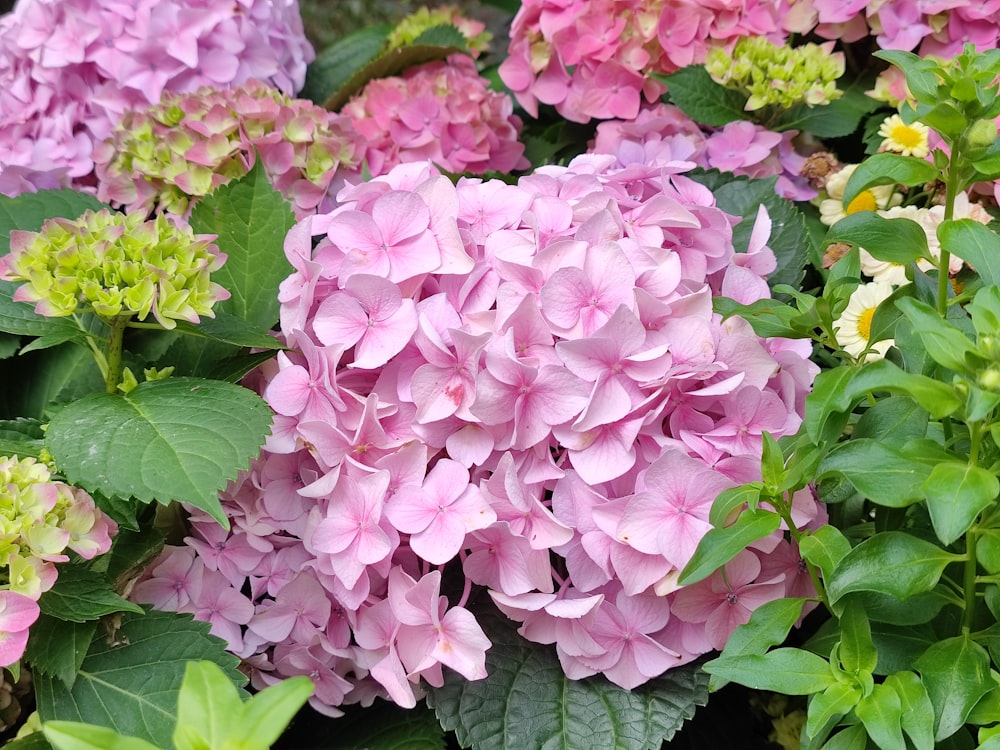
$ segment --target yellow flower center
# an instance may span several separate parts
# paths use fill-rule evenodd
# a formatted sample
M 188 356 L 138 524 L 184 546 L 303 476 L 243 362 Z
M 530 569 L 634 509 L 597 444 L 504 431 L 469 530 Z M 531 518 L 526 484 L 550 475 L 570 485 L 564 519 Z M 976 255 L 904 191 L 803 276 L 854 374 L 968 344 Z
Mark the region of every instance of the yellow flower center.
M 876 308 L 875 307 L 865 308 L 859 316 L 857 326 L 859 335 L 866 341 L 870 340 L 872 319 L 873 319 Z
M 874 193 L 869 190 L 865 190 L 851 201 L 846 207 L 845 212 L 848 215 L 863 211 L 875 211 L 877 207 L 877 203 Z
M 903 124 L 899 124 L 892 128 L 889 135 L 891 139 L 900 145 L 908 149 L 912 149 L 918 146 L 922 143 L 922 137 L 920 132 L 913 127 Z

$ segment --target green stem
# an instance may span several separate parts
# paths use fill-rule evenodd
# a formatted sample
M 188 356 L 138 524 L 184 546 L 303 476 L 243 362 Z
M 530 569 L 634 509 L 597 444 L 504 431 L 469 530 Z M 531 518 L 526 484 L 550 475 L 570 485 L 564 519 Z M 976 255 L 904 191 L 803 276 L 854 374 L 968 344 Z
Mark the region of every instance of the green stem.
M 791 502 L 785 502 L 782 496 L 780 503 L 772 499 L 772 504 L 786 524 L 792 538 L 798 546 L 805 535 L 796 527 L 791 514 Z M 829 610 L 829 605 L 825 590 L 817 568 L 807 560 L 802 558 L 820 602 Z
M 105 321 L 110 328 L 106 353 L 107 368 L 105 378 L 106 393 L 115 395 L 118 391 L 118 386 L 121 382 L 122 368 L 123 343 L 124 333 L 131 316 L 118 316 Z
M 967 531 L 965 535 L 966 547 L 966 554 L 963 585 L 964 593 L 964 603 L 962 621 L 961 625 L 963 634 L 968 634 L 971 630 L 976 609 L 978 563 L 977 559 L 976 548 L 978 540 L 978 524 L 974 524 Z M 972 467 L 977 465 L 981 441 L 981 424 L 978 420 L 968 423 L 970 443 L 969 462 Z
M 946 190 L 943 220 L 947 221 L 953 218 L 956 199 L 959 189 L 959 173 L 958 166 L 960 162 L 961 138 L 953 144 L 945 186 Z M 948 291 L 950 279 L 950 252 L 942 247 L 940 253 L 938 268 L 938 292 L 937 307 L 940 315 L 946 318 L 947 311 Z

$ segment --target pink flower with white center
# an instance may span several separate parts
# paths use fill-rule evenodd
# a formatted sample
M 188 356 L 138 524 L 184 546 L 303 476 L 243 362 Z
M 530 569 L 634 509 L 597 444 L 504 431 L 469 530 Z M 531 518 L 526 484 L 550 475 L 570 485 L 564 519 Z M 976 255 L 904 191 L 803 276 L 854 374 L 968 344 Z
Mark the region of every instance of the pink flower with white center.
M 388 558 L 398 544 L 398 535 L 382 518 L 384 503 L 389 480 L 388 472 L 380 471 L 355 479 L 349 476 L 341 476 L 330 498 L 326 514 L 313 531 L 309 544 L 317 551 L 327 555 L 339 578 L 350 588 L 355 584 L 365 566 L 378 563 Z
M 712 504 L 719 493 L 734 485 L 729 479 L 710 469 L 703 463 L 676 450 L 670 450 L 648 467 L 643 477 L 643 488 L 629 500 L 616 530 L 617 538 L 624 543 L 644 553 L 662 556 L 680 570 L 690 559 L 698 543 L 711 526 L 708 520 Z
M 477 379 L 477 397 L 471 409 L 472 413 L 488 425 L 508 424 L 511 429 L 509 447 L 520 450 L 532 447 L 546 438 L 552 426 L 564 423 L 577 416 L 587 403 L 588 389 L 584 381 L 556 366 L 546 365 L 540 368 L 532 367 L 511 358 L 507 354 L 491 349 L 486 356 L 486 369 L 479 372 Z
M 403 349 L 417 329 L 417 314 L 413 299 L 403 299 L 398 286 L 383 278 L 359 273 L 350 276 L 340 292 L 333 293 L 321 303 L 313 319 L 313 329 L 321 344 L 354 347 L 353 367 L 372 369 L 382 366 Z
M 457 555 L 469 532 L 485 528 L 496 521 L 496 515 L 477 487 L 469 484 L 469 470 L 454 460 L 442 458 L 435 464 L 420 486 L 408 485 L 401 487 L 386 505 L 385 514 L 396 529 L 409 535 L 409 545 L 421 558 L 433 564 L 443 564 Z
M 27 644 L 30 626 L 36 621 L 40 613 L 39 605 L 29 597 L 8 590 L 0 592 L 0 667 L 9 667 L 17 663 L 23 654 Z
M 784 595 L 784 577 L 754 583 L 761 571 L 760 561 L 752 551 L 744 550 L 724 566 L 724 570 L 716 571 L 709 578 L 682 589 L 676 593 L 671 610 L 676 617 L 692 623 L 705 623 L 705 634 L 712 649 L 721 650 L 729 636 L 736 627 L 749 621 L 752 612 L 761 605 Z

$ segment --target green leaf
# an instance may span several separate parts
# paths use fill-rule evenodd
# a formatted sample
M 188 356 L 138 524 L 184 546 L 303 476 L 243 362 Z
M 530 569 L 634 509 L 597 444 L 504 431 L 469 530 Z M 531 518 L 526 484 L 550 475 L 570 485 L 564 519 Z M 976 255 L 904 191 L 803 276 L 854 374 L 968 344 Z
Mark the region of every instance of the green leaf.
M 35 732 L 19 738 L 7 741 L 3 746 L 5 750 L 53 750 L 52 746 L 46 740 L 43 733 L 39 732 Z
M 142 501 L 187 502 L 206 511 L 222 524 L 228 526 L 217 495 L 256 456 L 269 430 L 272 414 L 264 401 L 250 390 L 228 383 L 190 378 L 172 378 L 142 383 L 125 396 L 94 394 L 68 405 L 56 414 L 48 429 L 47 444 L 57 464 L 69 482 L 110 495 L 133 496 Z
M 929 591 L 918 593 L 902 601 L 889 594 L 870 591 L 860 591 L 849 594 L 848 598 L 857 599 L 862 602 L 869 619 L 876 622 L 898 625 L 914 625 L 930 622 L 947 604 L 954 604 L 954 598 L 948 596 L 948 590 L 942 584 Z
M 517 635 L 512 624 L 495 616 L 477 616 L 494 646 L 487 652 L 486 666 L 489 677 L 471 682 L 449 671 L 441 688 L 430 688 L 428 698 L 445 730 L 454 730 L 460 745 L 478 750 L 553 750 L 592 750 L 597 747 L 621 750 L 658 750 L 694 713 L 695 707 L 707 702 L 707 676 L 693 665 L 671 669 L 661 677 L 632 690 L 621 689 L 599 676 L 576 681 L 566 678 L 554 653 L 549 648 L 529 642 Z
M 838 654 L 844 671 L 853 676 L 866 674 L 870 676 L 876 668 L 878 657 L 872 638 L 871 627 L 863 607 L 856 601 L 848 599 L 839 618 L 841 638 Z
M 992 574 L 1000 573 L 1000 529 L 991 528 L 989 529 L 980 529 L 978 541 L 976 545 L 976 554 L 979 564 L 983 566 L 987 573 Z
M 244 704 L 236 687 L 219 666 L 209 661 L 193 661 L 187 663 L 177 702 L 177 724 L 173 737 L 175 750 L 199 750 L 203 748 L 223 747 L 225 740 L 239 728 L 243 721 Z
M 990 674 L 990 659 L 985 650 L 966 635 L 948 638 L 932 645 L 916 663 L 916 669 L 920 673 L 928 695 L 934 708 L 935 724 L 935 739 L 940 741 L 959 731 L 973 707 L 995 684 Z
M 25 658 L 36 672 L 57 677 L 67 688 L 71 689 L 99 624 L 96 620 L 86 622 L 69 622 L 43 613 L 31 627 Z
M 802 609 L 808 600 L 804 598 L 773 599 L 754 610 L 748 622 L 737 627 L 727 640 L 721 656 L 725 658 L 735 657 L 751 654 L 763 654 L 769 649 L 784 642 L 792 628 L 802 615 Z M 709 690 L 715 692 L 726 684 L 726 680 L 714 675 L 709 680 Z
M 841 474 L 849 480 L 858 491 L 877 504 L 889 507 L 905 507 L 924 499 L 923 483 L 930 474 L 931 466 L 924 462 L 907 457 L 904 453 L 891 445 L 879 440 L 860 438 L 843 442 L 835 446 L 820 463 L 816 477 L 817 481 L 831 474 Z
M 232 739 L 248 748 L 268 748 L 279 739 L 285 729 L 316 689 L 310 677 L 302 675 L 295 677 L 287 678 L 258 692 L 243 706 L 243 719 L 238 729 L 230 735 Z
M 287 348 L 276 338 L 260 328 L 256 327 L 239 317 L 220 312 L 213 318 L 203 318 L 199 324 L 192 324 L 185 321 L 178 321 L 175 330 L 183 334 L 206 338 L 240 347 L 274 350 Z
M 820 570 L 825 578 L 829 576 L 840 561 L 851 550 L 851 544 L 839 529 L 827 524 L 803 536 L 799 541 L 799 549 L 802 557 Z
M 41 427 L 42 423 L 35 419 L 17 419 L 13 420 L 0 420 L 0 455 L 9 457 L 16 455 L 22 458 L 27 457 L 39 458 L 41 451 L 44 447 L 44 432 Z
M 225 641 L 209 634 L 209 624 L 194 621 L 190 615 L 152 611 L 143 615 L 123 614 L 120 629 L 107 637 L 99 634 L 91 646 L 72 689 L 67 689 L 61 682 L 44 675 L 35 675 L 39 714 L 43 721 L 61 720 L 86 722 L 111 728 L 123 735 L 139 737 L 167 748 L 175 726 L 178 695 L 187 663 L 193 660 L 211 660 L 220 665 L 234 684 L 242 686 L 247 680 L 237 669 L 238 659 L 225 651 Z
M 425 44 L 410 44 L 395 48 L 375 57 L 351 75 L 345 83 L 322 103 L 325 108 L 332 111 L 338 111 L 371 80 L 393 76 L 408 68 L 437 60 L 442 60 L 455 53 L 467 53 L 467 47 L 463 39 L 462 47 Z
M 875 684 L 871 693 L 863 697 L 855 708 L 855 712 L 864 725 L 869 735 L 882 750 L 906 750 L 906 742 L 903 736 L 901 721 L 903 711 L 899 695 L 889 686 L 882 684 Z
M 937 234 L 942 248 L 961 258 L 974 267 L 984 283 L 989 285 L 1000 284 L 1000 236 L 986 226 L 972 219 L 961 219 L 942 222 L 938 227 Z
M 873 55 L 891 63 L 897 67 L 905 74 L 910 92 L 919 102 L 932 103 L 937 100 L 939 79 L 935 72 L 937 65 L 934 61 L 920 57 L 910 52 L 899 50 L 879 50 Z
M 871 630 L 872 640 L 878 653 L 878 663 L 873 674 L 886 675 L 912 668 L 916 661 L 939 637 L 928 625 L 908 626 L 899 626 L 876 622 L 868 609 L 868 601 L 873 594 L 853 593 L 844 598 L 859 598 L 871 618 Z M 839 645 L 841 638 L 839 624 L 836 619 L 830 619 L 822 625 L 803 647 L 822 656 L 830 657 Z M 914 607 L 918 606 L 923 595 L 919 594 L 907 600 Z M 892 598 L 885 594 L 883 598 Z
M 371 707 L 346 707 L 345 715 L 337 720 L 337 750 L 361 750 L 367 748 L 374 750 L 445 750 L 445 734 L 434 712 L 421 702 L 414 709 L 406 709 L 386 701 L 376 701 Z M 304 738 L 299 743 L 302 747 L 312 737 Z
M 808 651 L 794 648 L 779 648 L 763 654 L 747 654 L 729 658 L 720 657 L 706 664 L 704 668 L 708 673 L 746 686 L 756 690 L 767 690 L 790 695 L 808 695 L 821 692 L 837 682 L 827 660 Z
M 904 532 L 887 531 L 868 538 L 850 551 L 840 562 L 827 582 L 827 592 L 831 602 L 835 602 L 848 593 L 856 591 L 873 591 L 887 593 L 899 599 L 905 599 L 920 592 L 931 590 L 937 583 L 944 569 L 948 564 L 962 558 L 946 552 L 935 545 Z
M 752 509 L 756 508 L 760 498 L 761 483 L 754 482 L 725 490 L 717 496 L 710 511 L 709 520 L 712 525 L 719 528 L 735 521 L 734 513 L 748 505 Z
M 847 136 L 855 132 L 864 116 L 878 107 L 879 103 L 864 93 L 868 86 L 862 81 L 857 81 L 844 90 L 841 97 L 825 105 L 811 107 L 805 104 L 796 105 L 783 114 L 773 129 L 781 131 L 794 129 L 810 133 L 820 138 L 834 138 Z
M 49 616 L 80 623 L 97 619 L 107 614 L 127 611 L 142 614 L 142 608 L 118 595 L 108 581 L 98 573 L 77 565 L 68 565 L 61 569 L 57 580 L 53 587 L 42 595 L 38 602 L 41 611 Z
M 296 223 L 290 204 L 270 185 L 261 159 L 257 159 L 253 169 L 246 175 L 219 188 L 196 204 L 189 220 L 195 232 L 218 234 L 216 244 L 227 257 L 225 265 L 212 275 L 212 280 L 226 288 L 233 296 L 215 306 L 218 311 L 234 315 L 260 329 L 270 329 L 278 319 L 278 286 L 293 270 L 284 253 L 284 241 L 289 229 Z
M 973 524 L 981 511 L 994 504 L 1000 489 L 1000 483 L 995 475 L 983 468 L 966 463 L 955 461 L 936 465 L 923 484 L 932 523 L 936 534 L 943 544 L 949 545 L 965 533 Z
M 912 398 L 935 418 L 949 416 L 964 404 L 951 386 L 930 377 L 906 372 L 890 361 L 883 359 L 859 368 L 850 368 L 856 370 L 856 374 L 846 382 L 839 397 L 838 404 L 843 411 L 850 409 L 857 401 L 871 393 L 881 391 L 906 394 Z
M 850 401 L 844 402 L 844 394 L 847 386 L 859 371 L 856 367 L 843 366 L 821 371 L 815 379 L 811 391 L 806 398 L 806 406 L 803 425 L 809 438 L 816 444 L 834 440 L 839 437 L 842 428 L 836 420 L 831 420 L 832 415 L 845 412 L 852 406 Z
M 929 413 L 909 397 L 900 395 L 879 398 L 873 407 L 866 410 L 854 427 L 852 438 L 870 438 L 897 445 L 903 445 L 909 440 L 922 438 L 926 436 L 929 420 Z
M 824 736 L 839 722 L 841 718 L 852 710 L 862 695 L 861 689 L 856 684 L 846 681 L 835 681 L 826 687 L 823 691 L 813 695 L 809 702 L 807 720 L 803 737 L 816 738 Z
M 42 419 L 47 417 L 50 405 L 102 391 L 104 387 L 103 379 L 89 350 L 76 345 L 67 345 L 0 362 L 0 382 L 5 384 L 0 390 L 0 413 L 8 415 Z
M 873 212 L 863 211 L 849 215 L 832 226 L 824 239 L 824 246 L 836 243 L 843 243 L 862 247 L 877 259 L 898 264 L 906 264 L 929 256 L 926 234 L 921 226 L 914 221 L 904 218 L 886 219 Z
M 812 329 L 810 325 L 805 331 L 802 324 L 803 314 L 796 309 L 776 299 L 768 298 L 758 300 L 746 306 L 726 297 L 716 296 L 712 298 L 713 310 L 723 316 L 723 320 L 736 315 L 747 321 L 760 337 L 770 337 L 781 336 L 799 339 Z
M 13 198 L 0 195 L 0 247 L 5 246 L 9 239 L 9 232 L 15 229 L 30 231 L 38 231 L 47 219 L 56 217 L 74 219 L 80 216 L 88 210 L 99 210 L 109 207 L 89 194 L 67 189 L 44 190 L 33 193 L 25 193 Z M 5 248 L 0 255 L 7 254 Z
M 737 91 L 722 86 L 715 82 L 702 65 L 690 65 L 662 79 L 667 84 L 670 101 L 684 111 L 687 116 L 699 123 L 712 126 L 721 126 L 733 121 L 750 119 L 745 109 L 746 97 Z
M 382 49 L 392 29 L 391 25 L 383 24 L 365 28 L 345 36 L 319 53 L 307 69 L 304 87 L 298 95 L 320 105 L 345 84 L 350 77 L 378 55 Z
M 160 750 L 157 746 L 139 738 L 123 736 L 112 729 L 80 722 L 58 721 L 49 721 L 43 727 L 44 736 L 56 750 Z
M 690 585 L 706 578 L 733 558 L 750 544 L 774 532 L 780 525 L 780 516 L 772 511 L 760 509 L 745 511 L 731 526 L 711 528 L 701 539 L 691 559 L 686 565 L 679 578 L 680 585 Z
M 837 733 L 822 746 L 822 750 L 865 750 L 868 746 L 868 736 L 863 724 L 860 723 L 849 727 Z
M 902 728 L 917 750 L 934 750 L 933 706 L 925 688 L 918 675 L 912 672 L 905 671 L 890 675 L 884 680 L 884 685 L 894 690 L 899 698 L 902 711 L 900 721 Z
M 922 159 L 890 153 L 873 154 L 864 160 L 851 175 L 844 190 L 843 202 L 846 206 L 865 190 L 878 186 L 889 185 L 915 186 L 933 182 L 938 176 L 938 169 L 932 164 Z M 920 238 L 926 248 L 926 236 Z
M 978 358 L 977 350 L 974 344 L 962 331 L 944 319 L 930 306 L 913 298 L 905 298 L 897 301 L 897 306 L 911 322 L 928 353 L 934 361 L 946 368 L 961 373 L 969 370 L 970 358 Z

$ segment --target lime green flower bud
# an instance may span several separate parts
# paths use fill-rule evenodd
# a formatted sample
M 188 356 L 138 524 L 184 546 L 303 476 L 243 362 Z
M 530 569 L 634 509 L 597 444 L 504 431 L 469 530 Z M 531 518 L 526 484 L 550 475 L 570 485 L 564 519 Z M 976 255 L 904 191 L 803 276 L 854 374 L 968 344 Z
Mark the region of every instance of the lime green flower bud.
M 454 26 L 462 33 L 473 57 L 488 49 L 492 36 L 485 28 L 485 24 L 461 16 L 458 9 L 454 7 L 442 7 L 434 9 L 423 7 L 402 19 L 390 33 L 384 47 L 389 50 L 411 44 L 426 31 L 437 26 Z
M 17 231 L 11 232 L 11 253 L 0 259 L 0 279 L 26 282 L 15 291 L 14 300 L 36 302 L 36 313 L 49 316 L 68 316 L 80 310 L 93 312 L 106 320 L 126 315 L 144 321 L 151 312 L 163 328 L 172 329 L 177 318 L 197 323 L 202 315 L 213 317 L 213 302 L 228 298 L 229 292 L 210 282 L 210 273 L 219 269 L 226 260 L 213 243 L 213 235 L 197 235 L 188 227 L 162 214 L 147 222 L 141 214 L 117 214 L 106 209 L 98 212 L 89 211 L 76 220 L 51 219 L 37 232 Z

